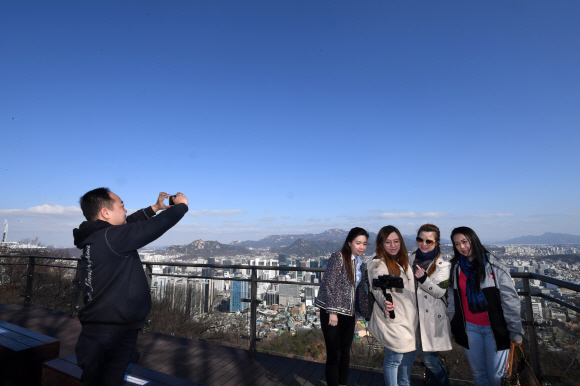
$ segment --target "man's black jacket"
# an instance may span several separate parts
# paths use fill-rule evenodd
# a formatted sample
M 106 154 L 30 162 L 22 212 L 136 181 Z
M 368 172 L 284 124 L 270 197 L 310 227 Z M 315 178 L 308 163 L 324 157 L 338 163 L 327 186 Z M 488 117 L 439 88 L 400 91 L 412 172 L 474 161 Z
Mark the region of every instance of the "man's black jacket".
M 144 326 L 146 317 L 151 309 L 151 299 L 149 286 L 137 250 L 157 239 L 178 222 L 188 210 L 187 204 L 179 204 L 173 206 L 154 217 L 155 213 L 151 207 L 142 209 L 127 217 L 127 224 L 114 226 L 102 220 L 86 221 L 73 231 L 75 246 L 84 250 L 81 259 L 81 284 L 83 291 L 85 307 L 79 312 L 79 319 L 84 330 L 102 332 L 118 332 L 139 329 Z

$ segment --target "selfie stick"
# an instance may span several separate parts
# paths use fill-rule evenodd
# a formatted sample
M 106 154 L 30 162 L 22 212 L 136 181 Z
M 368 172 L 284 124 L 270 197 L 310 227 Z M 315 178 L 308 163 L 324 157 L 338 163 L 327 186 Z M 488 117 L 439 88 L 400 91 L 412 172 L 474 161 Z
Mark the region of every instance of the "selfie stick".
M 382 288 L 383 293 L 385 297 L 385 299 L 391 303 L 393 303 L 393 301 L 392 297 L 390 293 L 387 293 L 385 288 Z M 392 311 L 389 311 L 389 317 L 392 319 L 396 318 L 395 317 L 395 313 L 393 309 Z

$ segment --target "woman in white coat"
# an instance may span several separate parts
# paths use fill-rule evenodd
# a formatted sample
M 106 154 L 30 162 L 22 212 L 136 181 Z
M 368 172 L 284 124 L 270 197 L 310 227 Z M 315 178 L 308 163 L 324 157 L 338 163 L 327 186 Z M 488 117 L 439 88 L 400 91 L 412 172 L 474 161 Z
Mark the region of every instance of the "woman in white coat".
M 376 256 L 368 264 L 368 275 L 369 281 L 372 285 L 372 292 L 376 300 L 369 324 L 369 331 L 375 339 L 385 347 L 385 357 L 383 365 L 383 375 L 386 386 L 409 386 L 412 366 L 417 353 L 416 346 L 416 332 L 418 320 L 417 316 L 415 282 L 411 266 L 410 266 L 406 248 L 401 234 L 395 226 L 385 226 L 378 232 L 376 244 Z M 386 300 L 382 288 L 374 286 L 373 280 L 385 275 L 390 275 L 389 282 L 401 281 L 402 288 L 385 288 L 386 293 L 390 300 Z M 394 312 L 394 318 L 390 316 L 390 311 Z
M 440 246 L 440 232 L 438 227 L 432 224 L 424 224 L 419 228 L 416 239 L 418 248 L 411 257 L 413 269 L 417 285 L 417 300 L 419 319 L 420 338 L 422 350 L 422 359 L 427 369 L 430 384 L 434 386 L 451 386 L 447 372 L 438 359 L 438 352 L 452 350 L 450 325 L 446 310 L 447 306 L 445 296 L 449 283 L 451 263 L 441 255 Z

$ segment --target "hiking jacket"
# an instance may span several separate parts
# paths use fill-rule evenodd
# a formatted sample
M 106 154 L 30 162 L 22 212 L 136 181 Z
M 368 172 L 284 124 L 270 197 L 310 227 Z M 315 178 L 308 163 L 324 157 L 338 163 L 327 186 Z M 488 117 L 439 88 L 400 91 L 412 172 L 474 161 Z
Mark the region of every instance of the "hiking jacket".
M 512 282 L 511 276 L 506 266 L 494 256 L 488 253 L 485 268 L 485 278 L 480 286 L 488 305 L 488 317 L 496 345 L 496 350 L 505 350 L 510 348 L 511 341 L 521 341 L 524 333 L 520 313 L 520 300 Z M 470 349 L 466 329 L 466 325 L 459 285 L 460 266 L 457 262 L 451 269 L 452 284 L 448 289 L 448 300 L 447 313 L 451 322 L 451 330 L 456 342 L 465 348 Z
M 151 207 L 140 210 L 127 217 L 127 223 L 122 225 L 113 225 L 101 220 L 83 222 L 78 228 L 73 230 L 75 246 L 83 250 L 80 266 L 81 274 L 81 284 L 85 306 L 79 311 L 79 317 L 83 330 L 101 332 L 120 332 L 144 328 L 145 320 L 151 308 L 150 288 L 141 262 L 137 250 L 157 239 L 178 222 L 188 210 L 187 204 L 178 204 L 167 209 L 155 217 L 155 213 Z

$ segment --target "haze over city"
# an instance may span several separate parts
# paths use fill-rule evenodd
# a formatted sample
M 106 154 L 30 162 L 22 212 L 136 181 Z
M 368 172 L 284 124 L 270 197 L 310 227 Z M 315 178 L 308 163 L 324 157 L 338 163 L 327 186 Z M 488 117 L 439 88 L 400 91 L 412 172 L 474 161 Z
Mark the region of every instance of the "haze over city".
M 44 244 L 72 247 L 72 232 L 84 219 L 77 203 L 81 194 L 104 185 L 119 195 L 131 211 L 154 204 L 159 192 L 184 192 L 189 199 L 189 214 L 154 245 L 185 244 L 197 239 L 221 241 L 256 240 L 272 234 L 320 233 L 328 229 L 361 226 L 374 233 L 387 224 L 397 225 L 404 234 L 413 234 L 423 222 L 437 223 L 446 239 L 454 226 L 469 225 L 488 243 L 547 232 L 579 234 L 580 213 L 578 167 L 580 74 L 580 3 L 574 2 L 353 2 L 309 1 L 201 2 L 83 2 L 5 1 L 0 4 L 0 48 L 3 58 L 0 70 L 0 126 L 3 137 L 0 202 L 0 220 L 9 219 L 8 241 L 38 237 Z

